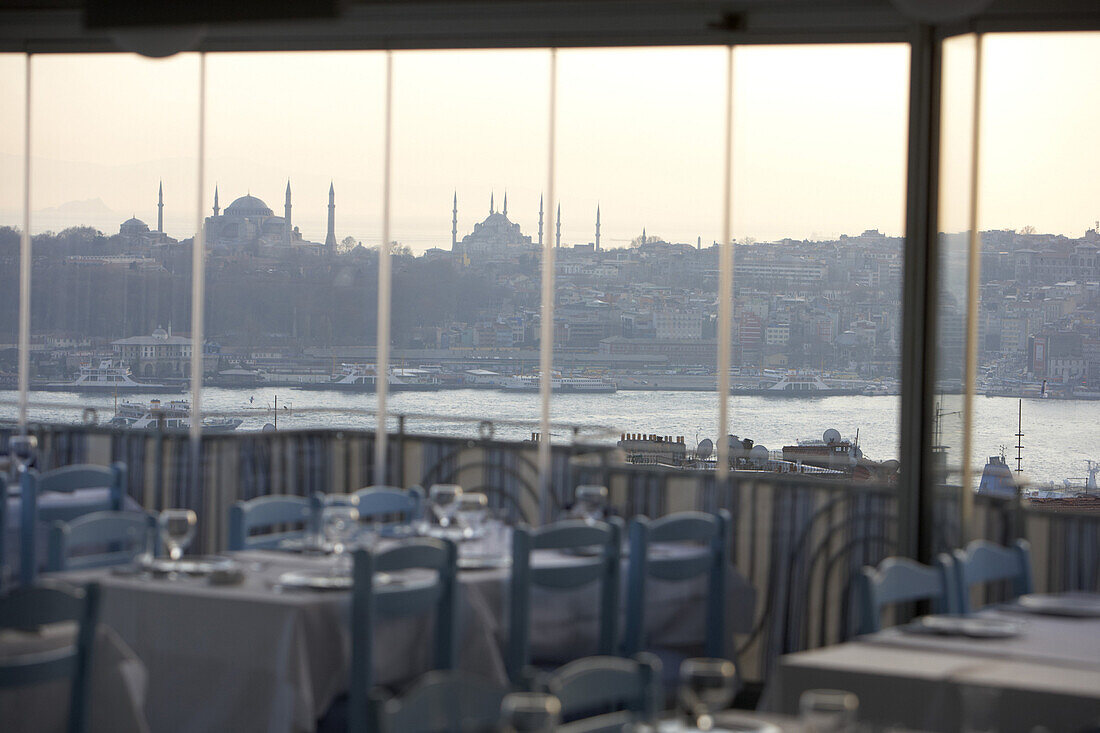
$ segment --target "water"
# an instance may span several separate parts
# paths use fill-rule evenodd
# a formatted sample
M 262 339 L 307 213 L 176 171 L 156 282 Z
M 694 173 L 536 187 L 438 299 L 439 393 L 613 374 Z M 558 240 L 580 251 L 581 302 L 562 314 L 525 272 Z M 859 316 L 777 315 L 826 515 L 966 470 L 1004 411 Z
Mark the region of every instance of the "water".
M 827 428 L 837 428 L 846 439 L 857 436 L 866 457 L 881 460 L 898 457 L 900 402 L 897 396 L 841 396 L 810 399 L 782 399 L 754 396 L 730 396 L 730 432 L 775 450 L 801 439 L 818 439 Z M 622 432 L 683 436 L 690 447 L 703 438 L 716 438 L 717 404 L 714 393 L 621 391 L 608 395 L 555 394 L 552 405 L 555 438 L 572 439 L 572 425 L 603 426 L 604 430 L 585 429 L 581 435 L 615 441 Z M 533 393 L 508 393 L 491 390 L 458 390 L 431 392 L 397 392 L 389 395 L 390 412 L 407 414 L 406 431 L 476 437 L 479 419 L 492 421 L 497 439 L 525 439 L 538 428 L 539 396 Z M 256 389 L 204 388 L 203 411 L 232 414 L 245 420 L 239 431 L 258 430 L 275 420 L 273 406 L 278 396 L 278 429 L 338 428 L 373 429 L 376 395 L 302 390 L 283 387 Z M 1040 483 L 1085 477 L 1086 459 L 1100 460 L 1100 402 L 1032 399 L 1023 402 L 1024 469 L 1032 481 Z M 977 396 L 975 402 L 974 460 L 979 470 L 987 457 L 1005 451 L 1014 467 L 1018 402 L 1015 398 Z M 114 396 L 33 392 L 31 420 L 47 422 L 79 422 L 82 406 L 96 408 L 101 423 L 113 416 Z M 944 398 L 941 441 L 958 456 L 958 411 L 959 396 Z M 15 392 L 0 393 L 0 420 L 15 418 Z M 145 402 L 152 394 L 125 398 Z M 161 399 L 184 398 L 188 395 L 161 395 Z

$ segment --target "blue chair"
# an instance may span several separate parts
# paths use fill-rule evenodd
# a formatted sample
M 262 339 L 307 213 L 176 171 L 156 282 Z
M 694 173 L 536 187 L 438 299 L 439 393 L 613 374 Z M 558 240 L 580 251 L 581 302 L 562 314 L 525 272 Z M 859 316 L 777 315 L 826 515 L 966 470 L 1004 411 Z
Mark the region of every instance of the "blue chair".
M 616 519 L 609 522 L 588 522 L 581 520 L 568 520 L 554 523 L 535 529 L 519 526 L 513 532 L 513 560 L 509 612 L 509 637 L 505 660 L 507 671 L 514 684 L 521 684 L 525 679 L 525 668 L 530 660 L 530 593 L 533 586 L 560 591 L 575 589 L 595 582 L 600 584 L 600 596 L 598 654 L 615 654 L 618 627 L 621 543 L 621 523 Z M 532 567 L 531 555 L 534 550 L 555 550 L 577 553 L 570 563 L 543 567 Z
M 390 698 L 379 690 L 372 692 L 370 700 L 372 727 L 378 733 L 490 733 L 498 730 L 502 701 L 508 690 L 490 682 L 464 672 L 448 671 L 432 671 L 421 677 L 411 689 L 399 698 Z
M 67 678 L 71 679 L 68 733 L 81 733 L 87 729 L 92 656 L 99 608 L 99 587 L 93 583 L 80 590 L 47 584 L 22 587 L 0 599 L 0 629 L 32 630 L 46 625 L 69 621 L 79 622 L 75 644 L 51 651 L 0 659 L 0 688 L 18 687 Z
M 96 512 L 78 518 L 70 522 L 55 522 L 50 530 L 47 570 L 52 571 L 73 570 L 131 563 L 137 556 L 153 548 L 156 529 L 156 518 L 150 514 L 134 512 Z M 107 550 L 102 552 L 84 553 L 78 552 L 87 548 Z
M 855 579 L 861 616 L 858 634 L 872 633 L 880 630 L 882 609 L 890 605 L 921 600 L 931 600 L 934 613 L 957 613 L 954 585 L 954 569 L 950 556 L 942 554 L 934 567 L 926 566 L 908 558 L 893 557 L 883 560 L 877 568 L 866 566 Z
M 275 549 L 285 540 L 302 538 L 307 531 L 317 532 L 320 528 L 320 495 L 311 498 L 285 495 L 272 495 L 237 502 L 230 508 L 228 550 L 235 551 L 250 549 Z M 268 529 L 281 525 L 303 525 L 299 529 L 259 534 L 251 534 L 256 529 Z
M 22 585 L 33 585 L 37 570 L 36 529 L 39 521 L 49 525 L 56 521 L 70 521 L 82 515 L 98 511 L 122 511 L 126 484 L 127 469 L 124 463 L 114 463 L 109 467 L 84 464 L 73 465 L 40 473 L 34 469 L 26 469 L 21 473 L 20 561 Z M 108 495 L 103 502 L 66 507 L 39 508 L 38 503 L 41 492 L 71 493 L 79 489 L 108 488 Z
M 686 580 L 703 575 L 708 577 L 705 650 L 706 657 L 726 658 L 725 642 L 726 588 L 727 559 L 730 549 L 731 518 L 729 512 L 723 509 L 716 514 L 689 512 L 671 514 L 652 522 L 642 515 L 632 520 L 629 528 L 630 546 L 623 654 L 630 657 L 645 649 L 645 598 L 646 584 L 649 577 L 673 581 Z M 698 553 L 667 557 L 649 557 L 649 543 L 689 543 L 701 543 L 705 548 Z
M 397 522 L 406 524 L 420 518 L 424 499 L 423 490 L 415 486 L 405 490 L 396 487 L 380 486 L 371 486 L 355 492 L 360 520 L 364 522 L 370 522 L 376 519 L 388 519 L 393 524 L 393 518 L 397 518 Z
M 415 615 L 435 611 L 435 624 L 433 669 L 450 670 L 454 668 L 457 654 L 457 549 L 450 541 L 430 538 L 418 538 L 405 541 L 390 549 L 374 554 L 366 550 L 354 551 L 353 582 L 351 617 L 351 656 L 349 678 L 348 713 L 350 733 L 364 733 L 370 729 L 368 695 L 373 687 L 373 628 L 376 617 Z M 375 586 L 376 573 L 392 573 L 410 569 L 425 569 L 435 571 L 434 577 L 391 586 Z
M 653 721 L 662 706 L 660 662 L 652 655 L 643 653 L 631 658 L 599 656 L 580 659 L 565 665 L 544 679 L 540 685 L 547 692 L 556 696 L 561 703 L 563 724 L 557 729 L 563 733 L 587 733 L 618 732 L 633 724 Z
M 0 472 L 0 592 L 4 591 L 9 572 L 6 553 L 8 530 L 7 510 L 8 506 L 8 498 L 7 481 L 5 475 Z
M 965 614 L 971 613 L 970 590 L 972 586 L 999 581 L 1009 581 L 1012 598 L 1034 592 L 1030 555 L 1030 544 L 1022 538 L 1009 547 L 1004 547 L 985 540 L 974 540 L 964 550 L 954 550 L 953 555 L 957 588 L 958 612 Z

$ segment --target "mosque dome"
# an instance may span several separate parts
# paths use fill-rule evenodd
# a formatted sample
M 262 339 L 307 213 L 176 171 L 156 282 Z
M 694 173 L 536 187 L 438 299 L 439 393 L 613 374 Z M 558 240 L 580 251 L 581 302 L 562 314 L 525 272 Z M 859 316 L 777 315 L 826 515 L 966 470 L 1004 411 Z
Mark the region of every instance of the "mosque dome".
M 225 209 L 224 214 L 230 216 L 248 217 L 253 216 L 272 216 L 273 212 L 263 201 L 250 195 L 246 195 L 235 200 Z
M 139 232 L 146 232 L 150 230 L 146 223 L 135 217 L 133 217 L 122 223 L 120 229 L 122 233 Z

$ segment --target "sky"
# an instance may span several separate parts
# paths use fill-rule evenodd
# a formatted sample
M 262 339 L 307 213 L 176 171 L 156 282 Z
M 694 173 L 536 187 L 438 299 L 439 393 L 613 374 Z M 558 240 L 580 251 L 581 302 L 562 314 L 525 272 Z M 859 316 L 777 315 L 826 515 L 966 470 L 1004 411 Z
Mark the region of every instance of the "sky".
M 733 228 L 735 237 L 820 239 L 874 228 L 898 236 L 904 225 L 908 50 L 904 45 L 739 47 L 734 66 Z M 573 49 L 558 51 L 556 182 L 564 245 L 593 241 L 596 206 L 600 206 L 603 246 L 624 246 L 643 229 L 672 241 L 709 243 L 720 238 L 726 49 L 709 47 L 669 49 Z M 385 55 L 377 52 L 207 55 L 205 174 L 201 199 L 206 216 L 217 184 L 222 206 L 249 192 L 281 214 L 287 180 L 293 188 L 293 219 L 307 239 L 323 241 L 329 182 L 336 188 L 336 233 L 373 245 L 381 239 Z M 88 223 L 110 233 L 132 214 L 155 226 L 157 184 L 164 182 L 166 230 L 181 239 L 196 230 L 199 57 L 186 53 L 161 61 L 128 55 L 34 56 L 31 72 L 32 231 Z M 509 216 L 536 239 L 539 198 L 547 190 L 549 53 L 545 50 L 395 52 L 394 57 L 392 238 L 417 250 L 450 245 L 452 197 L 457 193 L 460 238 L 488 214 L 491 193 L 499 210 L 507 191 Z M 1037 230 L 1079 236 L 1100 217 L 1100 141 L 1094 69 L 1100 68 L 1100 34 L 989 35 L 985 40 L 982 114 L 980 227 Z M 970 38 L 954 40 L 945 60 L 944 229 L 965 229 L 973 57 Z M 0 225 L 21 223 L 25 58 L 9 53 L 0 60 Z M 547 201 L 546 232 L 553 229 Z

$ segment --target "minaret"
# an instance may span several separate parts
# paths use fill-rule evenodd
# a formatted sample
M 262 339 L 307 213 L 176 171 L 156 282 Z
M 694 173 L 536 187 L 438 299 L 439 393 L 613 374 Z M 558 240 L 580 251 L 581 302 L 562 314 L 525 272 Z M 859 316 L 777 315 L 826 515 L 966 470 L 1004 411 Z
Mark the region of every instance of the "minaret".
M 595 250 L 598 251 L 600 250 L 600 208 L 598 203 L 597 210 L 595 233 Z
M 157 231 L 163 234 L 163 209 L 164 205 L 163 200 L 163 185 L 161 181 L 160 184 L 158 194 L 158 220 Z
M 218 188 L 216 184 L 215 191 L 213 209 L 213 213 L 214 217 L 219 216 L 219 212 L 220 210 L 218 200 Z
M 336 245 L 335 230 L 334 232 L 335 218 L 334 187 L 330 181 L 329 201 L 328 206 L 328 225 L 325 245 L 334 249 Z
M 557 207 L 556 233 L 555 240 L 555 246 L 560 248 L 561 230 L 561 217 L 560 202 Z
M 452 219 L 452 251 L 456 250 L 457 240 L 457 191 L 455 191 L 454 196 Z
M 291 188 L 289 178 L 285 193 L 284 220 L 284 243 L 289 244 L 291 240 L 292 226 L 292 222 L 291 213 L 292 209 L 291 198 Z
M 494 192 L 491 192 L 490 209 L 490 214 L 494 214 Z
M 540 193 L 540 204 L 538 226 L 538 239 L 539 247 L 541 248 L 543 244 L 543 197 Z
M 507 193 L 506 190 L 504 194 L 503 207 L 502 213 L 506 218 L 507 216 Z

